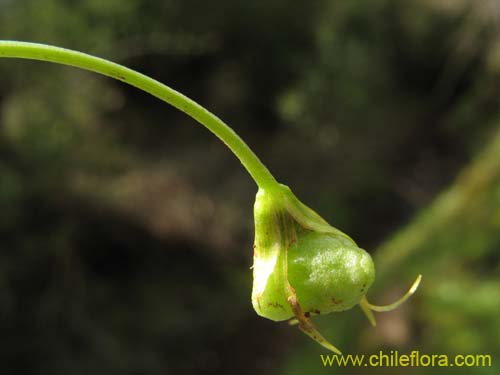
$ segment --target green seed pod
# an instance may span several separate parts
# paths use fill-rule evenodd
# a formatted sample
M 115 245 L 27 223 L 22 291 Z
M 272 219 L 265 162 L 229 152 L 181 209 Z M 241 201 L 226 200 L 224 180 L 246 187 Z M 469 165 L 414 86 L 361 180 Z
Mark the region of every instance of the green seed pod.
M 347 310 L 357 304 L 374 280 L 374 267 L 369 253 L 357 247 L 353 240 L 329 225 L 295 199 L 290 190 L 284 187 L 279 200 L 275 194 L 268 194 L 261 189 L 257 195 L 255 207 L 255 219 L 256 231 L 255 236 L 253 306 L 259 315 L 277 321 L 291 319 L 294 315 L 288 300 L 290 295 L 288 284 L 294 289 L 298 300 L 304 313 L 316 314 Z M 299 222 L 296 214 L 305 212 L 312 219 L 310 223 Z
M 295 243 L 288 249 L 288 280 L 295 290 L 302 309 L 305 313 L 322 314 L 347 310 L 359 303 L 366 291 L 374 281 L 375 273 L 372 258 L 367 252 L 357 247 L 355 243 L 333 234 L 310 232 L 299 237 Z
M 359 303 L 371 323 L 376 324 L 371 310 L 384 311 L 397 307 L 412 294 L 418 285 L 420 277 L 405 296 L 394 304 L 387 306 L 377 306 L 369 304 L 365 296 L 375 277 L 374 265 L 371 256 L 364 250 L 359 248 L 350 237 L 330 225 L 316 213 L 298 200 L 288 187 L 279 184 L 279 188 L 268 191 L 261 189 L 257 194 L 254 208 L 255 228 L 252 303 L 258 315 L 276 321 L 292 319 L 292 323 L 298 323 L 301 330 L 325 347 L 340 354 L 338 349 L 327 341 L 317 330 L 309 316 L 347 310 Z

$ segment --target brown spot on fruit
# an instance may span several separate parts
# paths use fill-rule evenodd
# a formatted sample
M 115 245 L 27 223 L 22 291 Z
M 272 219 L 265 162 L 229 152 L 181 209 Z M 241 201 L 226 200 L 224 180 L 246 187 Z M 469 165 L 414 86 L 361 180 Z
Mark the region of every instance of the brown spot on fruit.
M 267 305 L 269 307 L 279 308 L 283 310 L 285 310 L 283 306 L 277 302 L 268 302 Z

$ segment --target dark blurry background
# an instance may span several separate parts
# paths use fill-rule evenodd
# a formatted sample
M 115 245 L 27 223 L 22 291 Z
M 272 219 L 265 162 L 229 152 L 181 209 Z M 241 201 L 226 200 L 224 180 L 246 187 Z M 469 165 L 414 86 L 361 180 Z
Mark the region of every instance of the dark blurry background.
M 358 308 L 316 319 L 328 338 L 347 353 L 419 350 L 423 353 L 493 354 L 493 368 L 475 369 L 483 374 L 498 373 L 500 340 L 500 4 L 495 0 L 246 1 L 46 0 L 0 0 L 0 38 L 43 42 L 92 53 L 135 68 L 185 93 L 227 121 L 249 144 L 282 183 L 288 184 L 303 201 L 374 254 L 378 277 L 368 297 L 375 303 L 390 302 L 408 287 L 419 272 L 424 276 L 420 290 L 407 304 L 393 313 L 377 314 L 379 326 L 372 329 Z M 216 138 L 185 115 L 135 89 L 91 73 L 40 62 L 0 60 L 0 374 L 324 374 L 338 371 L 322 367 L 319 355 L 326 351 L 295 329 L 257 317 L 250 303 L 253 230 L 252 208 L 256 187 L 236 159 Z M 445 372 L 439 368 L 398 368 L 391 373 Z M 385 374 L 388 369 L 370 369 Z

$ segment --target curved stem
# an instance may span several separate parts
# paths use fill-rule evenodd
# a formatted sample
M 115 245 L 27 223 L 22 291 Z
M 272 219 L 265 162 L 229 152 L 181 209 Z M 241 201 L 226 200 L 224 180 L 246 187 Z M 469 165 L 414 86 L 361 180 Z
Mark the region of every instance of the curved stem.
M 273 189 L 278 185 L 277 181 L 248 146 L 231 128 L 215 115 L 184 95 L 152 78 L 126 67 L 101 58 L 72 50 L 43 44 L 13 41 L 0 41 L 0 57 L 13 58 L 19 58 L 46 61 L 75 67 L 95 72 L 119 80 L 142 90 L 186 113 L 207 128 L 221 140 L 225 143 L 228 148 L 235 154 L 259 187 L 263 189 Z

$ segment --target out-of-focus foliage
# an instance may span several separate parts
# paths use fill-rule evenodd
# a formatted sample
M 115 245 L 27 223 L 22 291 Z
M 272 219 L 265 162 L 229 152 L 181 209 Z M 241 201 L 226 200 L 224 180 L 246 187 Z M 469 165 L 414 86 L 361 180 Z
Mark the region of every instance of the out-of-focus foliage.
M 495 1 L 395 0 L 311 1 L 194 1 L 0 0 L 0 38 L 44 42 L 97 54 L 125 64 L 165 82 L 208 107 L 237 130 L 278 177 L 333 224 L 353 236 L 364 249 L 374 249 L 378 276 L 369 298 L 389 301 L 419 273 L 425 275 L 421 289 L 407 305 L 391 314 L 378 314 L 379 326 L 373 330 L 357 310 L 321 318 L 326 336 L 348 353 L 417 349 L 430 353 L 496 353 L 500 352 L 499 285 L 500 211 L 498 134 L 500 115 L 500 11 Z M 166 373 L 317 374 L 325 372 L 318 357 L 323 350 L 294 329 L 256 317 L 250 302 L 253 224 L 251 215 L 255 187 L 233 156 L 215 138 L 184 115 L 133 89 L 87 72 L 38 62 L 0 59 L 0 373 Z

